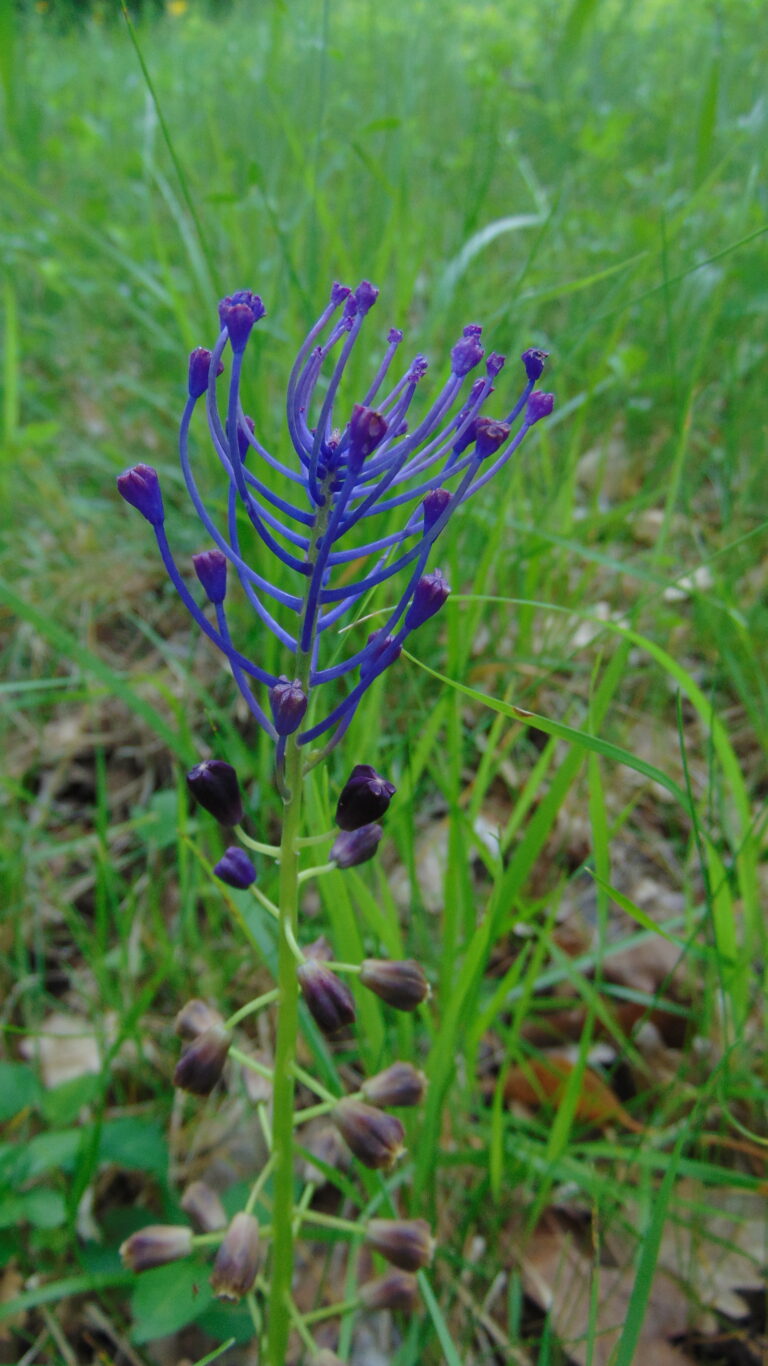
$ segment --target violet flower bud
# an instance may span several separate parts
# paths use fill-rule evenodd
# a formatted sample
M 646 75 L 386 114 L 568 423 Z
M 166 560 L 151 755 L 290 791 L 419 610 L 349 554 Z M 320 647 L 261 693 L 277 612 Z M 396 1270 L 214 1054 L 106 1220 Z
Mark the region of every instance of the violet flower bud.
M 450 588 L 441 571 L 437 569 L 431 573 L 423 576 L 417 582 L 411 603 L 406 614 L 404 623 L 407 630 L 417 629 L 441 609 L 450 593 Z
M 231 1043 L 231 1035 L 222 1024 L 215 1024 L 187 1045 L 176 1066 L 173 1079 L 174 1085 L 178 1088 L 200 1096 L 209 1095 L 222 1075 Z
M 201 999 L 193 998 L 185 1004 L 177 1014 L 174 1027 L 176 1034 L 184 1040 L 191 1041 L 214 1026 L 223 1025 L 223 1016 Z
M 419 1301 L 418 1281 L 414 1275 L 400 1271 L 392 1271 L 361 1286 L 359 1290 L 359 1299 L 362 1306 L 369 1310 L 389 1309 L 409 1313 L 414 1311 Z
M 554 406 L 554 394 L 539 391 L 534 391 L 530 396 L 526 409 L 525 422 L 526 426 L 531 426 L 540 420 L 550 415 Z
M 509 437 L 511 428 L 508 424 L 488 417 L 481 417 L 474 423 L 475 433 L 476 454 L 481 459 L 485 459 L 496 452 Z
M 382 1071 L 367 1079 L 362 1083 L 360 1090 L 365 1101 L 378 1107 L 397 1107 L 414 1106 L 420 1104 L 425 1096 L 428 1082 L 425 1074 L 410 1063 L 403 1061 L 397 1061 Z
M 441 516 L 451 499 L 451 491 L 445 488 L 437 488 L 429 492 L 425 497 L 422 504 L 424 517 L 424 533 L 428 532 Z
M 240 824 L 244 816 L 242 801 L 235 769 L 225 761 L 213 759 L 203 761 L 187 773 L 187 784 L 197 802 L 223 825 L 232 826 Z
M 404 1129 L 399 1119 L 394 1116 L 354 1099 L 346 1098 L 339 1102 L 331 1113 L 332 1118 L 347 1145 L 355 1156 L 369 1169 L 389 1171 L 404 1152 Z
M 347 985 L 322 962 L 314 959 L 308 959 L 298 967 L 297 974 L 303 997 L 315 1021 L 326 1034 L 333 1035 L 346 1026 L 353 1023 L 356 1017 L 356 1009 L 353 996 Z
M 380 444 L 388 429 L 388 424 L 381 414 L 370 408 L 356 403 L 349 424 L 349 444 L 347 458 L 349 468 L 356 472 L 360 470 L 366 457 Z
M 257 1219 L 251 1214 L 240 1212 L 233 1217 L 223 1241 L 219 1247 L 210 1279 L 210 1283 L 218 1299 L 236 1303 L 253 1289 L 260 1264 L 259 1227 Z
M 266 311 L 261 298 L 249 290 L 242 290 L 224 298 L 219 305 L 219 317 L 221 325 L 227 329 L 231 346 L 235 354 L 243 351 L 254 324 L 262 318 Z
M 414 960 L 392 960 L 366 959 L 362 961 L 359 981 L 391 1006 L 402 1011 L 412 1011 L 430 997 L 431 989 L 421 966 Z
M 279 736 L 287 736 L 297 730 L 307 710 L 308 700 L 298 679 L 290 681 L 287 676 L 281 675 L 269 694 L 275 728 Z
M 534 382 L 541 376 L 549 353 L 538 348 L 529 348 L 521 355 L 521 359 L 525 367 L 527 377 L 529 381 Z
M 342 870 L 365 863 L 373 857 L 383 834 L 383 828 L 377 824 L 367 824 L 353 831 L 344 831 L 335 839 L 329 854 L 329 861 L 335 862 L 338 868 Z
M 405 1220 L 389 1219 L 372 1219 L 367 1223 L 365 1240 L 368 1245 L 399 1269 L 409 1272 L 415 1272 L 429 1265 L 434 1255 L 435 1243 L 428 1223 L 422 1219 Z
M 343 830 L 349 832 L 374 822 L 384 815 L 396 790 L 395 786 L 376 772 L 372 766 L 363 764 L 355 766 L 339 797 L 335 816 L 336 824 Z
M 191 558 L 195 572 L 210 602 L 217 605 L 223 602 L 226 594 L 227 576 L 227 558 L 218 548 L 198 553 Z
M 145 464 L 139 464 L 124 471 L 117 479 L 118 490 L 124 500 L 137 509 L 152 526 L 160 526 L 164 520 L 164 509 L 158 474 L 153 468 Z
M 451 369 L 456 376 L 463 377 L 480 362 L 485 352 L 478 339 L 482 329 L 478 324 L 470 324 L 463 329 L 463 336 L 451 351 Z
M 193 1245 L 193 1232 L 188 1226 L 156 1225 L 148 1225 L 132 1235 L 122 1243 L 119 1252 L 125 1268 L 135 1272 L 142 1272 L 184 1258 L 191 1253 Z
M 253 864 L 247 854 L 237 846 L 231 846 L 226 851 L 222 858 L 214 867 L 213 871 L 216 876 L 226 884 L 236 889 L 245 890 L 255 882 L 257 875 Z
M 191 352 L 189 357 L 188 386 L 189 396 L 195 400 L 200 397 L 207 391 L 212 353 L 208 348 L 198 347 Z M 217 378 L 224 370 L 223 362 L 219 360 L 216 371 Z
M 190 1217 L 200 1231 L 206 1233 L 215 1232 L 227 1226 L 227 1216 L 218 1193 L 203 1181 L 197 1180 L 190 1183 L 183 1193 L 180 1206 Z

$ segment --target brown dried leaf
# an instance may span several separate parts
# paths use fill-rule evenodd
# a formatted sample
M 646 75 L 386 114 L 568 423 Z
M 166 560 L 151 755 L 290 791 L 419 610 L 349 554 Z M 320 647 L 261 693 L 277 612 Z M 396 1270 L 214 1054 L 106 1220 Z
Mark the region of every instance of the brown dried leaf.
M 505 1098 L 508 1103 L 516 1101 L 532 1108 L 557 1108 L 561 1102 L 576 1064 L 560 1054 L 528 1059 L 523 1066 L 511 1069 L 505 1081 Z M 612 1090 L 592 1069 L 585 1067 L 579 1082 L 580 1088 L 575 1111 L 576 1120 L 599 1127 L 617 1123 L 635 1132 L 643 1132 L 644 1128 L 625 1110 Z

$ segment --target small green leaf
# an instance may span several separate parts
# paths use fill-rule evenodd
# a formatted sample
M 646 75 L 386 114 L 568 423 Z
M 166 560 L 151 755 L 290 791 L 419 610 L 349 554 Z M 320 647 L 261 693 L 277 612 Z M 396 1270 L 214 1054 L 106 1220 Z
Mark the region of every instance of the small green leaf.
M 37 1105 L 41 1090 L 39 1082 L 31 1068 L 24 1064 L 2 1061 L 0 1065 L 0 1122 L 7 1120 L 27 1107 Z
M 142 1343 L 175 1332 L 201 1315 L 209 1306 L 213 1297 L 208 1281 L 208 1266 L 197 1260 L 183 1260 L 145 1272 L 137 1278 L 136 1287 L 131 1298 L 132 1312 L 135 1325 L 132 1334 L 133 1342 Z
M 36 1189 L 16 1195 L 9 1195 L 0 1200 L 0 1228 L 10 1228 L 20 1224 L 28 1223 L 39 1229 L 51 1229 L 59 1227 L 66 1221 L 66 1209 L 64 1199 L 59 1192 L 41 1187 Z

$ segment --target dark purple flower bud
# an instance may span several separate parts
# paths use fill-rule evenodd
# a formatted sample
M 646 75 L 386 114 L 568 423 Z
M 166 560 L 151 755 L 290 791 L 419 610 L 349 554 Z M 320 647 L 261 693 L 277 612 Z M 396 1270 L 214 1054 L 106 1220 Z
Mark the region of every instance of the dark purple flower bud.
M 240 459 L 244 464 L 251 447 L 248 438 L 248 433 L 253 434 L 255 426 L 253 418 L 245 414 L 242 421 L 238 426 L 238 448 Z M 243 423 L 247 429 L 247 433 L 244 429 Z
M 174 1024 L 175 1032 L 179 1037 L 187 1041 L 193 1040 L 214 1026 L 223 1024 L 223 1016 L 204 1001 L 194 997 L 184 1005 L 177 1015 Z
M 215 1232 L 227 1226 L 227 1215 L 217 1192 L 203 1181 L 195 1180 L 185 1189 L 181 1201 L 181 1207 L 190 1217 L 202 1233 Z
M 378 1310 L 385 1309 L 398 1311 L 408 1314 L 414 1312 L 419 1302 L 419 1293 L 418 1282 L 415 1276 L 401 1271 L 392 1271 L 363 1285 L 359 1288 L 359 1299 L 362 1306 L 369 1310 Z
M 373 857 L 383 834 L 383 828 L 377 824 L 368 824 L 350 832 L 344 831 L 336 838 L 329 854 L 329 861 L 336 863 L 339 869 L 345 869 L 365 863 Z
M 215 605 L 222 603 L 226 595 L 227 575 L 227 560 L 223 552 L 217 549 L 212 549 L 193 556 L 192 561 L 197 576 L 211 603 Z
M 228 847 L 222 858 L 215 866 L 213 870 L 215 875 L 226 884 L 236 889 L 245 890 L 255 882 L 257 874 L 252 862 L 245 851 L 236 846 Z
M 554 394 L 538 391 L 534 391 L 530 396 L 527 406 L 525 420 L 525 425 L 530 426 L 551 414 L 554 406 Z
M 241 796 L 235 769 L 225 761 L 211 759 L 202 762 L 187 773 L 187 783 L 190 790 L 200 805 L 218 820 L 222 825 L 231 826 L 240 824 L 244 815 Z
M 367 1223 L 365 1240 L 368 1245 L 399 1269 L 409 1272 L 415 1272 L 429 1265 L 434 1255 L 435 1243 L 428 1223 L 422 1219 L 405 1220 L 389 1219 L 372 1219 Z
M 396 790 L 395 786 L 376 772 L 371 765 L 356 765 L 340 794 L 335 815 L 336 824 L 344 831 L 353 831 L 376 821 L 384 815 Z
M 541 376 L 549 353 L 537 348 L 529 348 L 520 356 L 525 368 L 528 380 L 534 382 Z
M 365 1080 L 360 1089 L 365 1101 L 378 1107 L 387 1107 L 414 1106 L 420 1104 L 425 1097 L 427 1086 L 427 1079 L 424 1073 L 408 1062 L 398 1061 L 374 1076 Z
M 355 298 L 359 312 L 364 315 L 373 307 L 379 295 L 379 289 L 366 280 L 360 283 L 355 292 Z
M 365 658 L 360 662 L 360 676 L 362 681 L 367 681 L 381 671 L 381 658 L 393 645 L 394 637 L 385 633 L 383 627 L 369 635 L 367 641 Z M 389 663 L 393 663 L 400 655 L 402 648 L 399 644 L 397 649 Z
M 437 488 L 429 492 L 425 497 L 422 504 L 424 515 L 424 532 L 428 532 L 438 520 L 451 500 L 451 491 L 444 488 Z
M 144 464 L 138 464 L 122 473 L 117 479 L 118 491 L 125 500 L 134 507 L 154 526 L 162 524 L 164 520 L 164 508 L 158 475 L 154 468 Z
M 479 337 L 482 330 L 479 325 L 471 324 L 464 328 L 462 337 L 451 350 L 451 370 L 457 376 L 461 378 L 477 365 L 484 355 L 484 351 L 479 341 Z
M 366 458 L 382 440 L 387 431 L 387 422 L 381 414 L 370 408 L 357 404 L 353 409 L 349 425 L 349 445 L 347 457 L 350 469 L 358 471 Z
M 323 962 L 310 958 L 297 967 L 297 975 L 303 997 L 311 1014 L 324 1033 L 333 1035 L 346 1026 L 353 1023 L 356 1017 L 356 1007 L 351 991 Z
M 488 376 L 492 379 L 496 378 L 506 363 L 506 357 L 499 353 L 490 353 L 486 359 L 486 368 Z
M 387 338 L 388 343 L 393 344 L 398 344 L 402 342 L 404 333 L 401 329 L 391 328 L 388 333 Z
M 449 596 L 450 588 L 441 571 L 437 569 L 431 573 L 423 576 L 417 582 L 411 603 L 406 614 L 404 623 L 407 630 L 413 630 L 420 626 L 440 610 Z
M 223 1241 L 218 1249 L 209 1283 L 218 1299 L 236 1303 L 253 1289 L 260 1264 L 259 1227 L 257 1219 L 251 1214 L 240 1212 L 233 1217 Z
M 291 735 L 298 728 L 307 710 L 308 700 L 298 680 L 289 680 L 287 676 L 281 675 L 269 694 L 275 727 L 279 736 Z
M 391 1006 L 402 1011 L 413 1011 L 431 995 L 431 989 L 421 966 L 414 960 L 390 960 L 366 959 L 362 961 L 359 981 Z
M 209 349 L 202 347 L 197 347 L 190 353 L 188 375 L 188 389 L 190 397 L 197 399 L 207 391 L 212 353 Z M 219 360 L 216 371 L 217 378 L 224 370 L 223 363 Z
M 266 311 L 261 298 L 250 290 L 243 290 L 226 297 L 219 304 L 219 317 L 221 326 L 227 328 L 232 349 L 237 353 L 244 349 L 253 326 L 263 317 Z
M 404 1129 L 398 1118 L 349 1097 L 340 1101 L 331 1113 L 332 1118 L 347 1145 L 355 1156 L 367 1167 L 373 1170 L 390 1170 L 405 1150 L 403 1145 Z
M 173 1081 L 176 1087 L 199 1096 L 209 1095 L 222 1075 L 231 1043 L 231 1035 L 222 1024 L 215 1024 L 192 1041 L 184 1050 L 175 1068 Z
M 125 1240 L 119 1250 L 120 1256 L 126 1268 L 135 1272 L 142 1272 L 184 1258 L 191 1253 L 193 1245 L 193 1232 L 188 1226 L 156 1225 L 148 1225 Z
M 511 430 L 508 424 L 488 417 L 481 417 L 474 423 L 475 431 L 476 453 L 480 459 L 485 459 L 496 452 L 509 436 Z
M 351 292 L 350 288 L 338 282 L 334 282 L 331 289 L 330 298 L 330 302 L 337 305 L 349 297 Z

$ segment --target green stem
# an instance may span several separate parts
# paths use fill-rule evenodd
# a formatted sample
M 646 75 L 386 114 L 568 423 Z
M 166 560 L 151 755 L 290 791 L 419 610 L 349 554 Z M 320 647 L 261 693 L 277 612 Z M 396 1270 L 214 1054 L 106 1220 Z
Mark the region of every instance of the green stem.
M 299 991 L 294 947 L 296 940 L 298 912 L 298 853 L 296 843 L 299 836 L 302 798 L 301 753 L 294 737 L 289 737 L 286 748 L 285 765 L 286 795 L 281 844 L 279 890 L 280 919 L 277 980 L 280 993 L 273 1085 L 273 1155 L 275 1162 L 272 1217 L 273 1233 L 267 1337 L 267 1359 L 271 1366 L 284 1366 L 290 1329 L 289 1301 L 293 1267 L 293 1218 L 294 1196 L 293 1151 L 294 1068 L 299 1023 L 298 1008 Z
M 269 845 L 256 840 L 247 835 L 241 826 L 235 826 L 235 833 L 241 841 L 247 847 L 253 851 L 257 852 L 274 859 L 278 859 L 280 854 L 280 850 L 279 846 Z
M 311 878 L 321 876 L 336 870 L 337 866 L 333 861 L 325 864 L 311 867 L 304 869 L 299 875 L 299 882 L 302 883 Z
M 277 989 L 274 989 L 248 1002 L 230 1017 L 225 1023 L 224 1028 L 230 1031 L 245 1018 L 271 1004 L 278 998 L 279 993 Z

